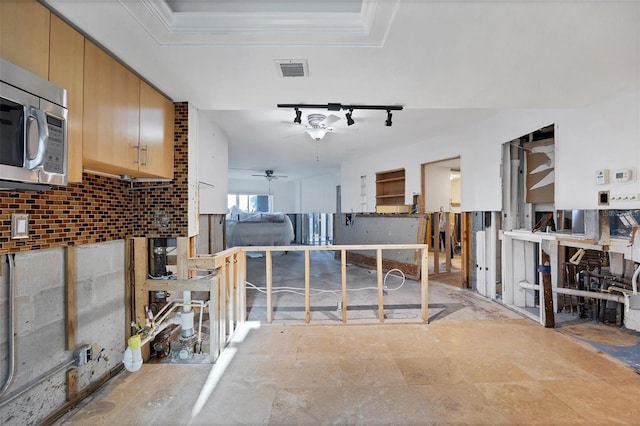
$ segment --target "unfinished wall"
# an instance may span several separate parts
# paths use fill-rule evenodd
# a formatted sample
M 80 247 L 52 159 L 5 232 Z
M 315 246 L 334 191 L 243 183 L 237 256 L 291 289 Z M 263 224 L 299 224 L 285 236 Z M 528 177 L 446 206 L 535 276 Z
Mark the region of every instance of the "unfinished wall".
M 202 214 L 199 219 L 199 229 L 200 231 L 196 239 L 197 243 L 197 254 L 214 254 L 224 250 L 224 237 L 226 222 L 224 214 Z
M 72 358 L 72 351 L 65 348 L 65 264 L 65 248 L 56 248 L 15 254 L 15 298 L 14 309 L 16 344 L 14 381 L 0 401 L 0 424 L 37 424 L 65 403 L 67 390 L 66 367 L 51 375 L 45 374 L 69 362 Z M 82 390 L 121 363 L 125 346 L 124 335 L 124 244 L 122 240 L 105 243 L 92 244 L 76 248 L 77 272 L 77 343 L 86 343 L 92 346 L 95 356 L 95 360 L 78 368 L 78 389 Z M 4 380 L 8 371 L 8 300 L 9 276 L 6 256 L 1 256 L 2 264 L 0 303 L 0 377 Z M 41 381 L 9 403 L 4 403 L 34 381 Z
M 77 369 L 77 389 L 81 391 L 104 380 L 120 367 L 125 346 L 125 254 L 124 238 L 131 236 L 186 236 L 188 225 L 188 104 L 180 103 L 176 105 L 174 178 L 165 189 L 155 187 L 167 183 L 135 183 L 135 189 L 131 189 L 130 184 L 116 179 L 84 174 L 83 183 L 39 193 L 0 193 L 0 253 L 15 252 L 16 295 L 14 299 L 17 343 L 15 379 L 5 395 L 0 398 L 0 424 L 37 424 L 63 406 L 67 400 L 66 364 L 72 360 L 72 351 L 66 349 L 65 271 L 67 246 L 76 254 L 76 297 L 77 325 L 68 329 L 77 333 L 74 344 L 88 344 L 93 348 L 94 360 Z M 8 365 L 8 270 L 6 256 L 0 256 L 1 265 L 0 290 L 0 381 L 6 377 Z M 31 214 L 29 239 L 13 241 L 9 239 L 11 213 L 27 213 Z M 43 379 L 41 374 L 57 370 Z M 22 389 L 30 389 L 18 396 Z
M 349 214 L 345 217 L 338 216 L 335 226 L 334 244 L 339 245 L 395 244 L 425 244 L 427 215 L 361 214 Z M 384 269 L 398 268 L 412 278 L 419 278 L 421 262 L 419 254 L 416 250 L 384 250 L 382 254 Z M 376 263 L 376 252 L 371 250 L 365 251 L 347 251 L 347 258 L 354 263 L 375 267 Z
M 97 378 L 109 373 L 112 368 L 120 365 L 126 347 L 124 318 L 125 314 L 125 265 L 124 240 L 120 240 L 104 243 L 81 246 L 76 248 L 76 297 L 77 321 L 76 344 L 88 344 L 94 349 L 94 361 L 78 369 L 79 386 L 81 390 Z

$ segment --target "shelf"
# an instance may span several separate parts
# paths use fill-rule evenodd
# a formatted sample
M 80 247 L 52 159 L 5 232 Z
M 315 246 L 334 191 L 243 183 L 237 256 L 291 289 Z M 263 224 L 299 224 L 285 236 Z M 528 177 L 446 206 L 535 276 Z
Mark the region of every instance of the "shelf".
M 393 198 L 402 197 L 404 200 L 404 193 L 400 193 L 401 194 L 378 195 L 376 197 L 376 199 L 385 198 Z
M 381 183 L 397 181 L 403 181 L 406 179 L 403 177 L 397 177 L 395 178 L 389 178 L 376 180 L 376 183 Z
M 397 169 L 376 173 L 376 207 L 383 206 L 392 206 L 403 205 L 405 200 L 405 169 Z

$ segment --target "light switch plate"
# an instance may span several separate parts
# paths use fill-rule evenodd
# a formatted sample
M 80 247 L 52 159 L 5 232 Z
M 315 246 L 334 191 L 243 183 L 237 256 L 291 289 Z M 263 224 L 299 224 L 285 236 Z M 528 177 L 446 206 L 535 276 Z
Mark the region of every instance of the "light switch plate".
M 17 214 L 13 213 L 12 216 L 12 224 L 11 231 L 12 229 L 11 238 L 14 239 L 24 239 L 29 238 L 29 214 Z

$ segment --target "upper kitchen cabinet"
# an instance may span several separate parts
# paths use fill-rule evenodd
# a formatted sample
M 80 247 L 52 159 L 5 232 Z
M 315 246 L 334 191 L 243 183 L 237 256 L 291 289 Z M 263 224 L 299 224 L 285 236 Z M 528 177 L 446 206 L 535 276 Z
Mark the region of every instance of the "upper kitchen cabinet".
M 139 148 L 142 154 L 142 159 L 139 170 L 142 175 L 153 177 L 173 178 L 174 145 L 173 141 L 174 135 L 174 104 L 143 81 L 140 88 L 140 129 Z
M 0 0 L 0 56 L 13 63 L 38 75 L 46 80 L 49 75 L 49 49 L 50 11 L 35 0 Z
M 68 182 L 82 182 L 82 161 L 83 103 L 84 37 L 52 13 L 51 18 L 50 41 L 49 76 L 49 80 L 67 90 L 68 104 Z
M 94 171 L 122 175 L 138 176 L 138 168 L 143 156 L 139 147 L 139 123 L 140 79 L 94 44 L 86 40 L 85 45 L 84 70 L 84 108 L 83 131 L 83 161 L 85 168 Z

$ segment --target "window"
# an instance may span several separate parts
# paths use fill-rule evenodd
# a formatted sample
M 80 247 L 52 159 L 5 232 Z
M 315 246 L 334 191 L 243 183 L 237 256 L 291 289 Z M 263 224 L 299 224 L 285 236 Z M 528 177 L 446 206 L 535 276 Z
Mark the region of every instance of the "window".
M 228 210 L 235 206 L 244 211 L 249 213 L 262 212 L 272 212 L 272 200 L 270 195 L 250 194 L 228 194 Z

